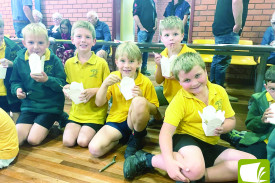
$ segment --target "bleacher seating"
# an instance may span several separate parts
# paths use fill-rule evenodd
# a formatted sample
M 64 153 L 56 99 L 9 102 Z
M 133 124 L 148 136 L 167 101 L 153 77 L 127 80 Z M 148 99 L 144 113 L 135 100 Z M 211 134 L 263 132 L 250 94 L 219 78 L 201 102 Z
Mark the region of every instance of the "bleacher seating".
M 254 59 L 253 56 L 241 56 L 233 55 L 231 60 L 231 64 L 238 65 L 257 65 L 257 63 Z M 215 40 L 213 39 L 195 39 L 194 41 L 193 39 L 193 44 L 215 44 Z M 202 58 L 203 58 L 204 62 L 209 63 L 211 63 L 214 55 L 208 54 L 201 54 Z M 249 40 L 240 40 L 239 43 L 241 45 L 253 45 L 253 41 Z

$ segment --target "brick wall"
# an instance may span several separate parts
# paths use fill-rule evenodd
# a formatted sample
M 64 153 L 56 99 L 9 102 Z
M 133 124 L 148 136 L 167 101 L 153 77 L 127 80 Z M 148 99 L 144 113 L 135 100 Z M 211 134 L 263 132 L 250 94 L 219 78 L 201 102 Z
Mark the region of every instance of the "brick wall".
M 93 1 L 87 0 L 42 0 L 41 3 L 41 12 L 43 15 L 43 23 L 48 27 L 54 24 L 51 17 L 53 13 L 58 12 L 62 14 L 64 18 L 69 19 L 72 23 L 78 20 L 86 20 L 86 13 L 91 10 L 93 10 L 97 12 L 100 20 L 108 24 L 111 32 L 112 32 L 112 0 L 91 0 Z M 0 8 L 0 12 L 1 12 L 5 22 L 5 34 L 10 34 L 8 35 L 14 36 L 15 35 L 12 23 L 11 10 L 11 0 L 0 0 L 5 2 L 3 4 L 1 1 Z
M 250 0 L 247 19 L 243 32 L 240 39 L 248 39 L 253 40 L 253 44 L 260 44 L 264 33 L 267 27 L 270 26 L 270 19 L 275 9 L 275 0 Z M 214 15 L 216 7 L 216 0 L 196 0 L 195 10 L 193 34 L 192 35 L 193 39 L 206 38 L 213 38 L 212 31 L 212 24 L 214 19 Z

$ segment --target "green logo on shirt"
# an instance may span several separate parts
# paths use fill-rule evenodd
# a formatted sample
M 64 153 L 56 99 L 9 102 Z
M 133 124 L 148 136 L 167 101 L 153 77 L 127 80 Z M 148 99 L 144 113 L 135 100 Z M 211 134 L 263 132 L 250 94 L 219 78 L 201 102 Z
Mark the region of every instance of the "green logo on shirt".
M 49 65 L 45 66 L 45 68 L 44 72 L 48 74 L 46 75 L 52 74 L 53 65 Z
M 92 75 L 89 77 L 95 77 L 96 78 L 98 71 L 97 69 L 92 69 L 91 71 Z

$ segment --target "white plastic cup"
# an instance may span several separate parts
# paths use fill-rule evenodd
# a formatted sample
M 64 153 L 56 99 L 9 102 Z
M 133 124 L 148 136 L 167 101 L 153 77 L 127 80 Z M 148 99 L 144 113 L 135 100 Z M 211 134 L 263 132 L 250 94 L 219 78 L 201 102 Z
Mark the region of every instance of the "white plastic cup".
M 271 110 L 274 114 L 273 115 L 274 117 L 273 118 L 269 118 L 267 119 L 270 123 L 275 125 L 275 103 L 274 103 L 270 105 Z
M 0 79 L 5 79 L 6 76 L 7 68 L 5 68 L 0 65 Z

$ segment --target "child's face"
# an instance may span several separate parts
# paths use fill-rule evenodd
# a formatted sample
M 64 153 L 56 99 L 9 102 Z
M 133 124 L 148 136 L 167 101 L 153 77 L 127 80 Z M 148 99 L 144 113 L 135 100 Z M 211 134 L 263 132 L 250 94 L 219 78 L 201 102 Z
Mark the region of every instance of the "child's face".
M 176 29 L 170 29 L 164 30 L 162 31 L 161 40 L 165 46 L 168 50 L 173 50 L 178 48 L 181 47 L 181 42 L 184 36 L 184 34 L 182 34 L 180 30 L 175 28 Z
M 193 68 L 190 72 L 186 73 L 184 71 L 180 71 L 178 77 L 179 75 L 179 81 L 181 86 L 188 92 L 196 95 L 204 91 L 205 88 L 206 90 L 207 78 L 207 71 L 202 69 L 200 66 L 197 65 L 193 67 Z
M 264 85 L 266 89 L 270 94 L 273 99 L 275 100 L 275 83 L 270 82 L 266 82 L 268 83 Z
M 76 47 L 79 53 L 81 52 L 85 52 L 89 51 L 90 53 L 92 46 L 94 46 L 96 43 L 96 39 L 93 38 L 92 33 L 88 30 L 84 28 L 76 28 L 74 31 L 74 36 L 70 39 L 72 39 L 72 42 Z
M 67 25 L 63 24 L 61 24 L 60 28 L 61 26 L 61 31 L 63 34 L 67 34 L 69 31 L 69 29 Z
M 35 53 L 41 57 L 42 56 L 45 54 L 46 50 L 49 46 L 50 42 L 46 39 L 46 36 L 42 34 L 40 35 L 35 35 L 30 33 L 28 34 L 27 34 L 22 42 L 25 47 L 27 48 L 29 55 L 32 55 L 30 54 Z
M 129 60 L 127 56 L 128 55 L 124 55 L 119 57 L 117 57 L 119 58 L 115 61 L 119 71 L 120 71 L 120 72 L 122 76 L 123 77 L 127 76 L 128 77 L 134 78 L 136 73 L 137 68 L 139 68 L 141 63 L 138 62 L 138 60 Z
M 4 28 L 2 26 L 0 29 L 0 47 L 2 45 L 4 37 Z

